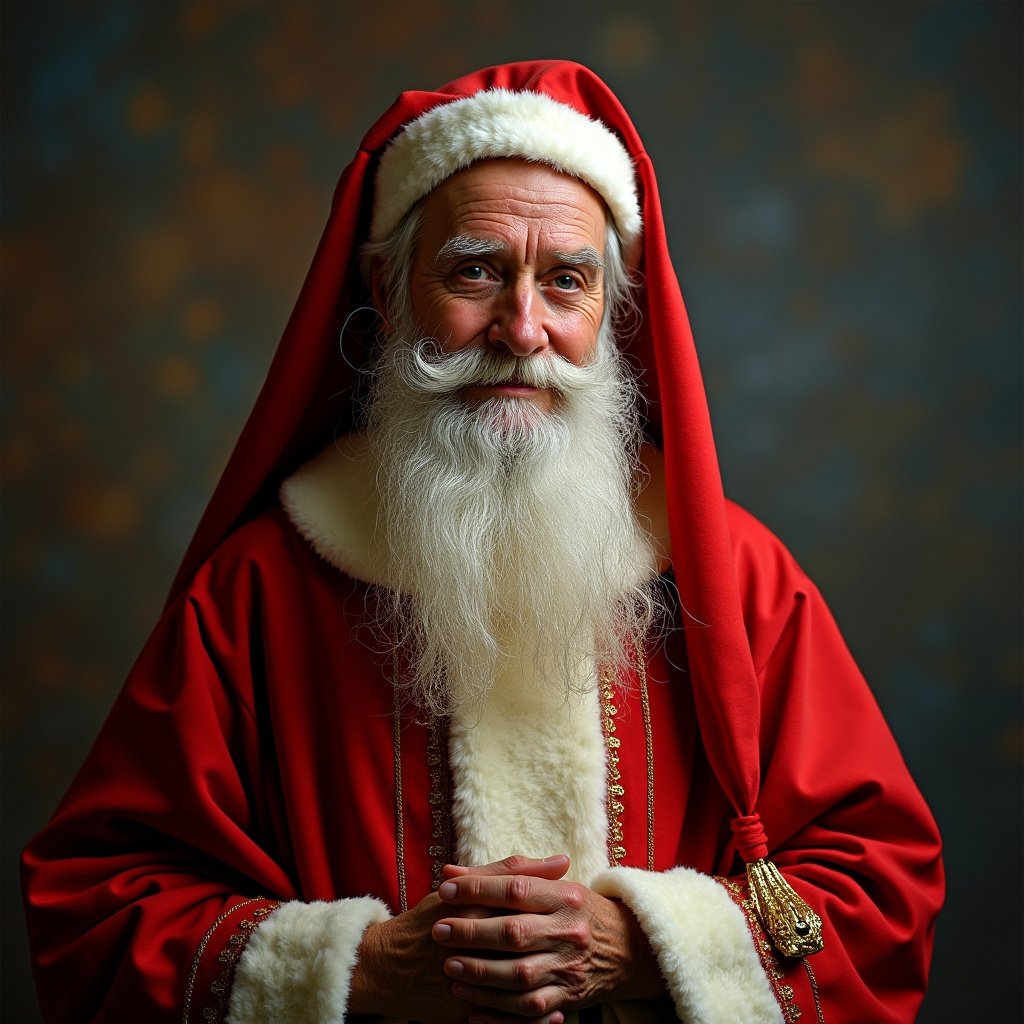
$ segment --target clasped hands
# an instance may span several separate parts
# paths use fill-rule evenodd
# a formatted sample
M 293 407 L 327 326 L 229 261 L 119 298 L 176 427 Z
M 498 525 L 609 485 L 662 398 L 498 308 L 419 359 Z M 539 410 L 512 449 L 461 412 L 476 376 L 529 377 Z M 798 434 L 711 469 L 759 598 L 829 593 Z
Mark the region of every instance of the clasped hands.
M 562 880 L 569 867 L 569 857 L 558 855 L 541 860 L 516 856 L 481 867 L 446 865 L 443 884 L 409 911 L 365 930 L 350 989 L 349 1014 L 374 1013 L 435 1024 L 468 1020 L 472 1024 L 523 1024 L 524 1019 L 542 1024 L 563 1024 L 564 1011 L 616 1000 L 656 997 L 665 991 L 654 957 L 632 913 L 622 904 L 605 898 L 582 884 Z

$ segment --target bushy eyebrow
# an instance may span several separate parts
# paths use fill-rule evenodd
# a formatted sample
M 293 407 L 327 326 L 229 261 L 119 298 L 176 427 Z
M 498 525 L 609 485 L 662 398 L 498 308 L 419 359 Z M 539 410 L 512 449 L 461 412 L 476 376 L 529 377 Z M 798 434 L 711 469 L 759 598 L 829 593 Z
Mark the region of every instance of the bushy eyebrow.
M 500 241 L 460 235 L 448 239 L 440 248 L 435 258 L 437 265 L 469 257 L 493 255 L 507 250 L 506 244 Z
M 570 253 L 556 252 L 552 254 L 560 262 L 572 266 L 585 266 L 600 270 L 604 269 L 604 260 L 593 246 L 588 245 L 575 252 Z
M 435 258 L 436 264 L 441 265 L 466 258 L 487 256 L 505 252 L 508 248 L 506 243 L 498 240 L 460 235 L 448 239 L 440 248 Z M 594 246 L 587 245 L 574 252 L 556 252 L 552 254 L 556 260 L 569 266 L 588 267 L 599 270 L 604 269 L 604 260 Z

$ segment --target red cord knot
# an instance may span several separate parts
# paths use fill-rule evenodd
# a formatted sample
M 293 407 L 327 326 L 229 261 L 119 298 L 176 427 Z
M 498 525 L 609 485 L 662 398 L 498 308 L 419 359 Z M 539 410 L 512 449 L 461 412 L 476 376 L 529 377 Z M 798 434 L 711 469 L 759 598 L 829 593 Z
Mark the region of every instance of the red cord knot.
M 767 857 L 768 852 L 766 835 L 760 821 L 759 815 L 755 813 L 751 815 L 737 817 L 732 820 L 731 827 L 735 835 L 737 850 L 745 863 L 750 863 Z

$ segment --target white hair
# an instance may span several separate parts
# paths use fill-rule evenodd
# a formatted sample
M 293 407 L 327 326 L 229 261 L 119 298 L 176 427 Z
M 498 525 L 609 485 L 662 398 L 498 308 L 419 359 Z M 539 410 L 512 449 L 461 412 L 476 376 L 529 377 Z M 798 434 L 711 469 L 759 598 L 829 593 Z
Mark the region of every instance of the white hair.
M 375 370 L 369 410 L 369 436 L 381 502 L 380 530 L 392 587 L 382 592 L 379 622 L 395 644 L 409 654 L 409 669 L 402 682 L 411 698 L 437 715 L 485 698 L 506 659 L 522 657 L 533 677 L 571 692 L 594 678 L 597 664 L 620 678 L 660 608 L 651 584 L 656 560 L 650 540 L 637 521 L 632 504 L 640 435 L 633 384 L 607 329 L 603 328 L 595 360 L 579 367 L 553 355 L 523 359 L 474 347 L 444 356 L 434 341 L 391 337 Z M 526 384 L 553 389 L 559 398 L 550 413 L 522 400 L 494 399 L 470 407 L 457 394 L 467 386 L 508 380 L 512 376 Z

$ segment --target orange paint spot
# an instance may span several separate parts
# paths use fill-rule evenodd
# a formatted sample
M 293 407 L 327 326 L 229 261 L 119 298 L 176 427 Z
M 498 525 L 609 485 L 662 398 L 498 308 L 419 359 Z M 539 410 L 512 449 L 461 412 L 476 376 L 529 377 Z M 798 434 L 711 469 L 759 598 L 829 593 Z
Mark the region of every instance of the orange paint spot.
M 825 176 L 857 182 L 876 194 L 884 220 L 894 227 L 907 227 L 932 208 L 952 202 L 960 191 L 968 160 L 967 144 L 952 131 L 949 95 L 937 88 L 916 92 L 903 106 L 888 111 L 878 119 L 858 119 L 837 123 L 819 134 L 812 145 L 810 156 L 812 164 Z
M 128 103 L 127 120 L 130 130 L 137 135 L 145 137 L 155 135 L 162 131 L 169 120 L 171 105 L 166 93 L 155 87 L 145 87 L 137 92 Z
M 603 34 L 602 47 L 609 61 L 623 69 L 635 69 L 646 63 L 651 57 L 655 49 L 654 40 L 649 25 L 641 19 L 624 17 L 609 23 Z
M 156 372 L 157 384 L 161 392 L 170 397 L 177 398 L 186 397 L 195 393 L 200 383 L 200 374 L 197 366 L 193 361 L 181 356 L 169 356 L 159 362 Z
M 76 490 L 66 506 L 69 519 L 73 528 L 96 541 L 105 542 L 122 540 L 135 533 L 140 524 L 142 512 L 139 494 L 127 483 L 113 483 L 93 489 L 82 488 Z
M 204 297 L 190 300 L 184 307 L 181 318 L 181 329 L 186 339 L 193 344 L 200 344 L 206 342 L 222 328 L 224 320 L 224 313 L 221 304 L 213 299 Z

